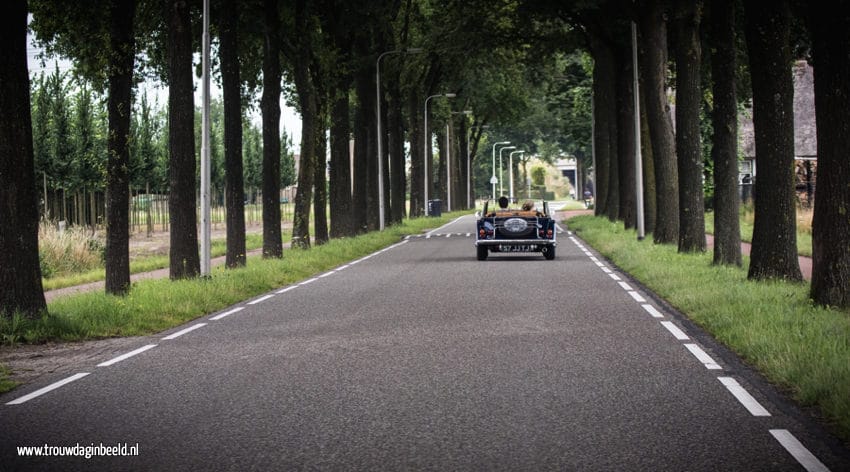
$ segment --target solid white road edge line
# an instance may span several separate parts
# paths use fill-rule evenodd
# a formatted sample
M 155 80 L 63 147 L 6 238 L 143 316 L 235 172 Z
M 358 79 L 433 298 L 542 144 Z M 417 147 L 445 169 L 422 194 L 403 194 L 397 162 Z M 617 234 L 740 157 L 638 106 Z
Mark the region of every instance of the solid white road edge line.
M 198 323 L 182 330 L 162 338 L 162 340 L 170 340 L 175 339 L 183 335 L 200 328 L 206 326 L 206 323 Z
M 696 357 L 698 361 L 704 364 L 707 369 L 715 370 L 722 369 L 715 361 L 696 344 L 684 344 L 685 347 Z
M 37 390 L 28 394 L 6 403 L 6 405 L 12 405 L 21 404 L 58 388 L 69 383 L 89 375 L 89 373 L 78 373 Z
M 782 429 L 773 429 L 769 431 L 777 441 L 809 472 L 829 472 L 828 468 L 797 440 L 788 430 Z
M 463 215 L 449 222 L 438 228 L 431 231 L 426 234 L 426 238 L 428 238 L 433 234 L 438 232 L 442 229 L 454 223 L 468 215 Z
M 290 286 L 289 286 L 276 292 L 276 294 L 282 294 L 289 291 L 294 289 L 297 288 L 298 285 L 292 285 Z
M 661 324 L 678 340 L 688 340 L 689 338 L 687 334 L 686 334 L 680 329 L 670 321 L 662 321 Z
M 771 414 L 745 389 L 732 377 L 718 377 L 718 379 L 743 406 L 754 416 L 771 416 Z
M 210 318 L 210 320 L 219 320 L 225 317 L 238 312 L 244 310 L 245 307 L 238 307 L 233 309 L 215 316 Z M 279 292 L 277 293 L 281 293 L 283 292 Z
M 139 354 L 153 348 L 157 346 L 156 344 L 150 344 L 125 354 L 116 357 L 110 360 L 97 365 L 99 367 L 104 367 L 109 366 L 126 359 Z
M 306 285 L 316 281 L 319 278 L 315 277 L 314 278 L 308 279 L 298 284 L 300 286 Z

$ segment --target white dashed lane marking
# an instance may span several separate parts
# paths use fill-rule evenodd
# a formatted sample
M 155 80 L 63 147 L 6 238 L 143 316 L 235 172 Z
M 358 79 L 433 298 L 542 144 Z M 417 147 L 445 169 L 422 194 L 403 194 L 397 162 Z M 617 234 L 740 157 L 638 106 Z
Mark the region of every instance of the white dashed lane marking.
M 45 394 L 60 387 L 89 375 L 89 373 L 78 373 L 54 383 L 6 403 L 6 405 L 12 405 L 21 404 L 35 398 Z
M 156 344 L 150 344 L 116 357 L 108 361 L 101 363 L 96 366 L 103 367 L 110 366 L 114 364 L 122 361 L 134 356 L 142 353 L 157 346 Z
M 219 320 L 230 315 L 238 312 L 244 310 L 245 307 L 238 307 L 228 311 L 215 316 L 210 318 L 210 320 Z M 278 292 L 276 293 L 282 293 L 282 291 Z
M 687 334 L 686 334 L 679 328 L 670 321 L 662 321 L 661 324 L 678 340 L 688 340 L 689 338 Z
M 206 323 L 198 323 L 168 336 L 161 338 L 164 340 L 172 340 L 190 332 L 203 327 L 206 326 Z
M 770 433 L 808 472 L 829 472 L 829 469 L 806 448 L 788 430 L 782 429 L 771 429 Z
M 715 362 L 713 358 L 703 351 L 698 345 L 689 343 L 684 345 L 697 359 L 700 362 L 704 364 L 707 369 L 714 370 L 718 370 L 723 368 Z
M 759 402 L 732 377 L 718 377 L 718 379 L 743 406 L 754 416 L 772 416 Z

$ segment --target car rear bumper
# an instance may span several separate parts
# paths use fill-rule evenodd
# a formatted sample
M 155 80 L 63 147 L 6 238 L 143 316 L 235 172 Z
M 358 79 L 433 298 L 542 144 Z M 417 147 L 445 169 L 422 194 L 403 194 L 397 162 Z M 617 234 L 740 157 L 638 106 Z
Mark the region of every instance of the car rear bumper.
M 539 239 L 485 239 L 481 240 L 476 240 L 475 246 L 509 246 L 526 245 L 549 246 L 556 246 L 557 242 L 555 240 Z

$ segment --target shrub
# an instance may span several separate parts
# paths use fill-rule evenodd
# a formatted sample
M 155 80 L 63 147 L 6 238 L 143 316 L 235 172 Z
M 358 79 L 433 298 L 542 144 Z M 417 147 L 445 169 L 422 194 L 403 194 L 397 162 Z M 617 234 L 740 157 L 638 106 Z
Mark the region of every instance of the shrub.
M 95 238 L 89 237 L 84 228 L 71 227 L 60 232 L 55 226 L 47 222 L 42 222 L 39 229 L 39 256 L 43 277 L 47 278 L 53 276 L 63 275 L 87 271 L 100 267 L 103 260 L 103 243 Z

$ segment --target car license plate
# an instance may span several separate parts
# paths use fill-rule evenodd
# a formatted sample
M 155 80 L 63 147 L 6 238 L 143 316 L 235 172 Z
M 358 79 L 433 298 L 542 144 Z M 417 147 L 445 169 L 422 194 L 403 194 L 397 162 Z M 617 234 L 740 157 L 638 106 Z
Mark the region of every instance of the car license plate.
M 501 252 L 530 252 L 534 250 L 536 246 L 530 245 L 503 245 L 499 247 Z

